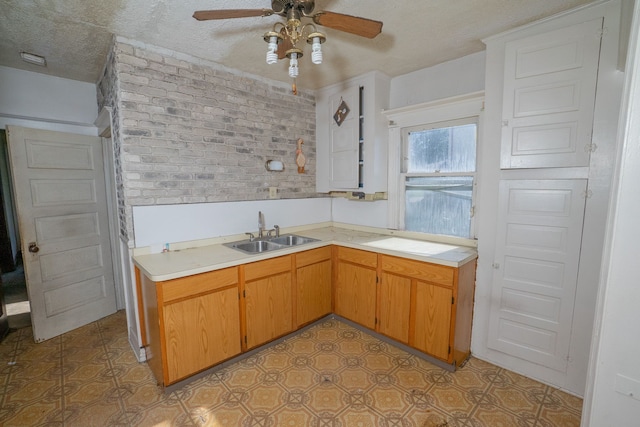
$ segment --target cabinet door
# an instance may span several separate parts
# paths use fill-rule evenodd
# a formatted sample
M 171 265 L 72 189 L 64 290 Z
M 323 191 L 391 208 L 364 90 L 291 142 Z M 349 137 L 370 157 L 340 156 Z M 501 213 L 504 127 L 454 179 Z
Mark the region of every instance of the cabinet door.
M 317 319 L 331 312 L 331 259 L 298 268 L 297 271 L 297 324 L 301 325 Z
M 505 66 L 503 98 L 503 124 L 501 158 L 501 168 L 536 168 L 588 166 L 589 162 L 600 49 L 600 37 L 595 37 L 602 29 L 602 18 L 510 42 L 505 45 Z
M 411 279 L 387 273 L 383 273 L 380 288 L 380 307 L 379 332 L 404 343 L 409 343 L 409 326 L 411 303 L 410 305 L 411 289 Z
M 371 329 L 375 329 L 376 289 L 376 271 L 372 269 L 349 263 L 338 260 L 337 282 L 335 289 L 335 313 Z
M 417 281 L 416 288 L 414 346 L 418 349 L 445 361 L 449 359 L 452 303 L 453 289 L 434 285 L 425 282 Z
M 237 287 L 224 290 L 168 304 L 164 308 L 164 323 L 168 377 L 168 383 L 172 383 L 216 364 L 240 353 L 241 349 L 240 320 L 239 315 L 238 292 Z
M 330 97 L 329 107 L 330 127 L 330 188 L 336 190 L 347 189 L 358 189 L 359 136 L 359 85 L 354 85 Z M 333 117 L 343 102 L 350 110 L 339 126 Z
M 245 287 L 246 326 L 247 334 L 247 348 L 252 348 L 292 331 L 293 327 L 292 320 L 292 293 L 291 282 L 292 276 L 290 271 L 263 278 L 246 282 Z

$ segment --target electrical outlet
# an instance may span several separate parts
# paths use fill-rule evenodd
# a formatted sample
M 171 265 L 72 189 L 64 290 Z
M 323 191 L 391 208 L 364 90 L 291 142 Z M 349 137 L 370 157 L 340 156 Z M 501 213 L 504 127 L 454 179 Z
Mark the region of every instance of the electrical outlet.
M 275 199 L 277 196 L 277 187 L 269 187 L 269 198 L 271 199 Z

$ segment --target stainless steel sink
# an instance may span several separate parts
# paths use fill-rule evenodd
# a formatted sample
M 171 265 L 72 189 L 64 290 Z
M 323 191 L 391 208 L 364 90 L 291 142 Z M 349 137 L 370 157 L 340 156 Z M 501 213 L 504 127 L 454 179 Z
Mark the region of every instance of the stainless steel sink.
M 231 243 L 226 245 L 232 248 L 240 250 L 249 253 L 260 253 L 264 252 L 283 248 L 283 246 L 269 241 L 261 240 L 255 241 L 246 241 Z
M 277 237 L 272 237 L 260 240 L 245 240 L 237 242 L 226 243 L 223 245 L 250 254 L 257 254 L 285 248 L 300 245 L 317 241 L 317 239 L 314 239 L 296 235 L 285 235 Z
M 296 235 L 285 235 L 277 237 L 269 238 L 267 241 L 288 246 L 294 246 L 308 243 L 317 241 L 317 239 L 314 239 Z

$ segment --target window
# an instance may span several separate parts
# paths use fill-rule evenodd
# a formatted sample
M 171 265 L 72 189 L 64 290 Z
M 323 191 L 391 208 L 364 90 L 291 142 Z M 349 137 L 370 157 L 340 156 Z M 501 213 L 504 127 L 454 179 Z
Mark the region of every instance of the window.
M 401 199 L 404 203 L 403 230 L 473 239 L 474 188 L 476 171 L 476 151 L 478 119 L 475 117 L 466 119 L 410 127 L 402 129 L 403 153 L 403 161 L 401 177 L 403 184 Z

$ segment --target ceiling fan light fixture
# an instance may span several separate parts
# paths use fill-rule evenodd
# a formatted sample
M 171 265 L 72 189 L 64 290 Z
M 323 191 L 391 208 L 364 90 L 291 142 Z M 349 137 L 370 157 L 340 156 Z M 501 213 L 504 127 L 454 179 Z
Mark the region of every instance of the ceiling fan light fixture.
M 326 36 L 316 30 L 315 24 L 364 37 L 375 38 L 381 31 L 383 23 L 365 18 L 326 11 L 320 11 L 313 14 L 315 6 L 315 0 L 271 0 L 271 9 L 231 9 L 194 11 L 193 17 L 199 21 L 269 16 L 276 14 L 284 17 L 286 21 L 274 24 L 273 29 L 264 34 L 263 39 L 268 45 L 266 56 L 266 61 L 269 65 L 277 63 L 279 59 L 288 58 L 290 62 L 288 73 L 293 80 L 292 89 L 293 93 L 297 94 L 296 79 L 299 73 L 298 61 L 303 55 L 302 47 L 297 44 L 304 39 L 311 47 L 311 59 L 314 64 L 322 64 L 323 60 L 322 43 L 326 42 Z M 313 23 L 302 24 L 303 19 L 311 20 Z
M 45 67 L 46 65 L 46 58 L 43 56 L 38 55 L 22 51 L 21 50 L 20 55 L 22 60 L 29 63 L 40 66 Z
M 312 62 L 317 65 L 322 63 L 323 59 L 323 55 L 321 45 L 323 43 L 326 41 L 326 37 L 323 33 L 315 32 L 307 35 L 307 43 L 312 44 Z
M 278 60 L 278 56 L 277 52 L 278 44 L 282 42 L 283 36 L 279 33 L 274 31 L 270 31 L 264 34 L 264 40 L 268 43 L 268 47 L 266 55 L 266 60 L 267 64 L 275 64 Z
M 303 54 L 302 50 L 294 48 L 287 51 L 286 56 L 290 59 L 290 63 L 288 71 L 289 77 L 296 79 L 299 73 L 298 62 L 298 58 L 302 58 Z

